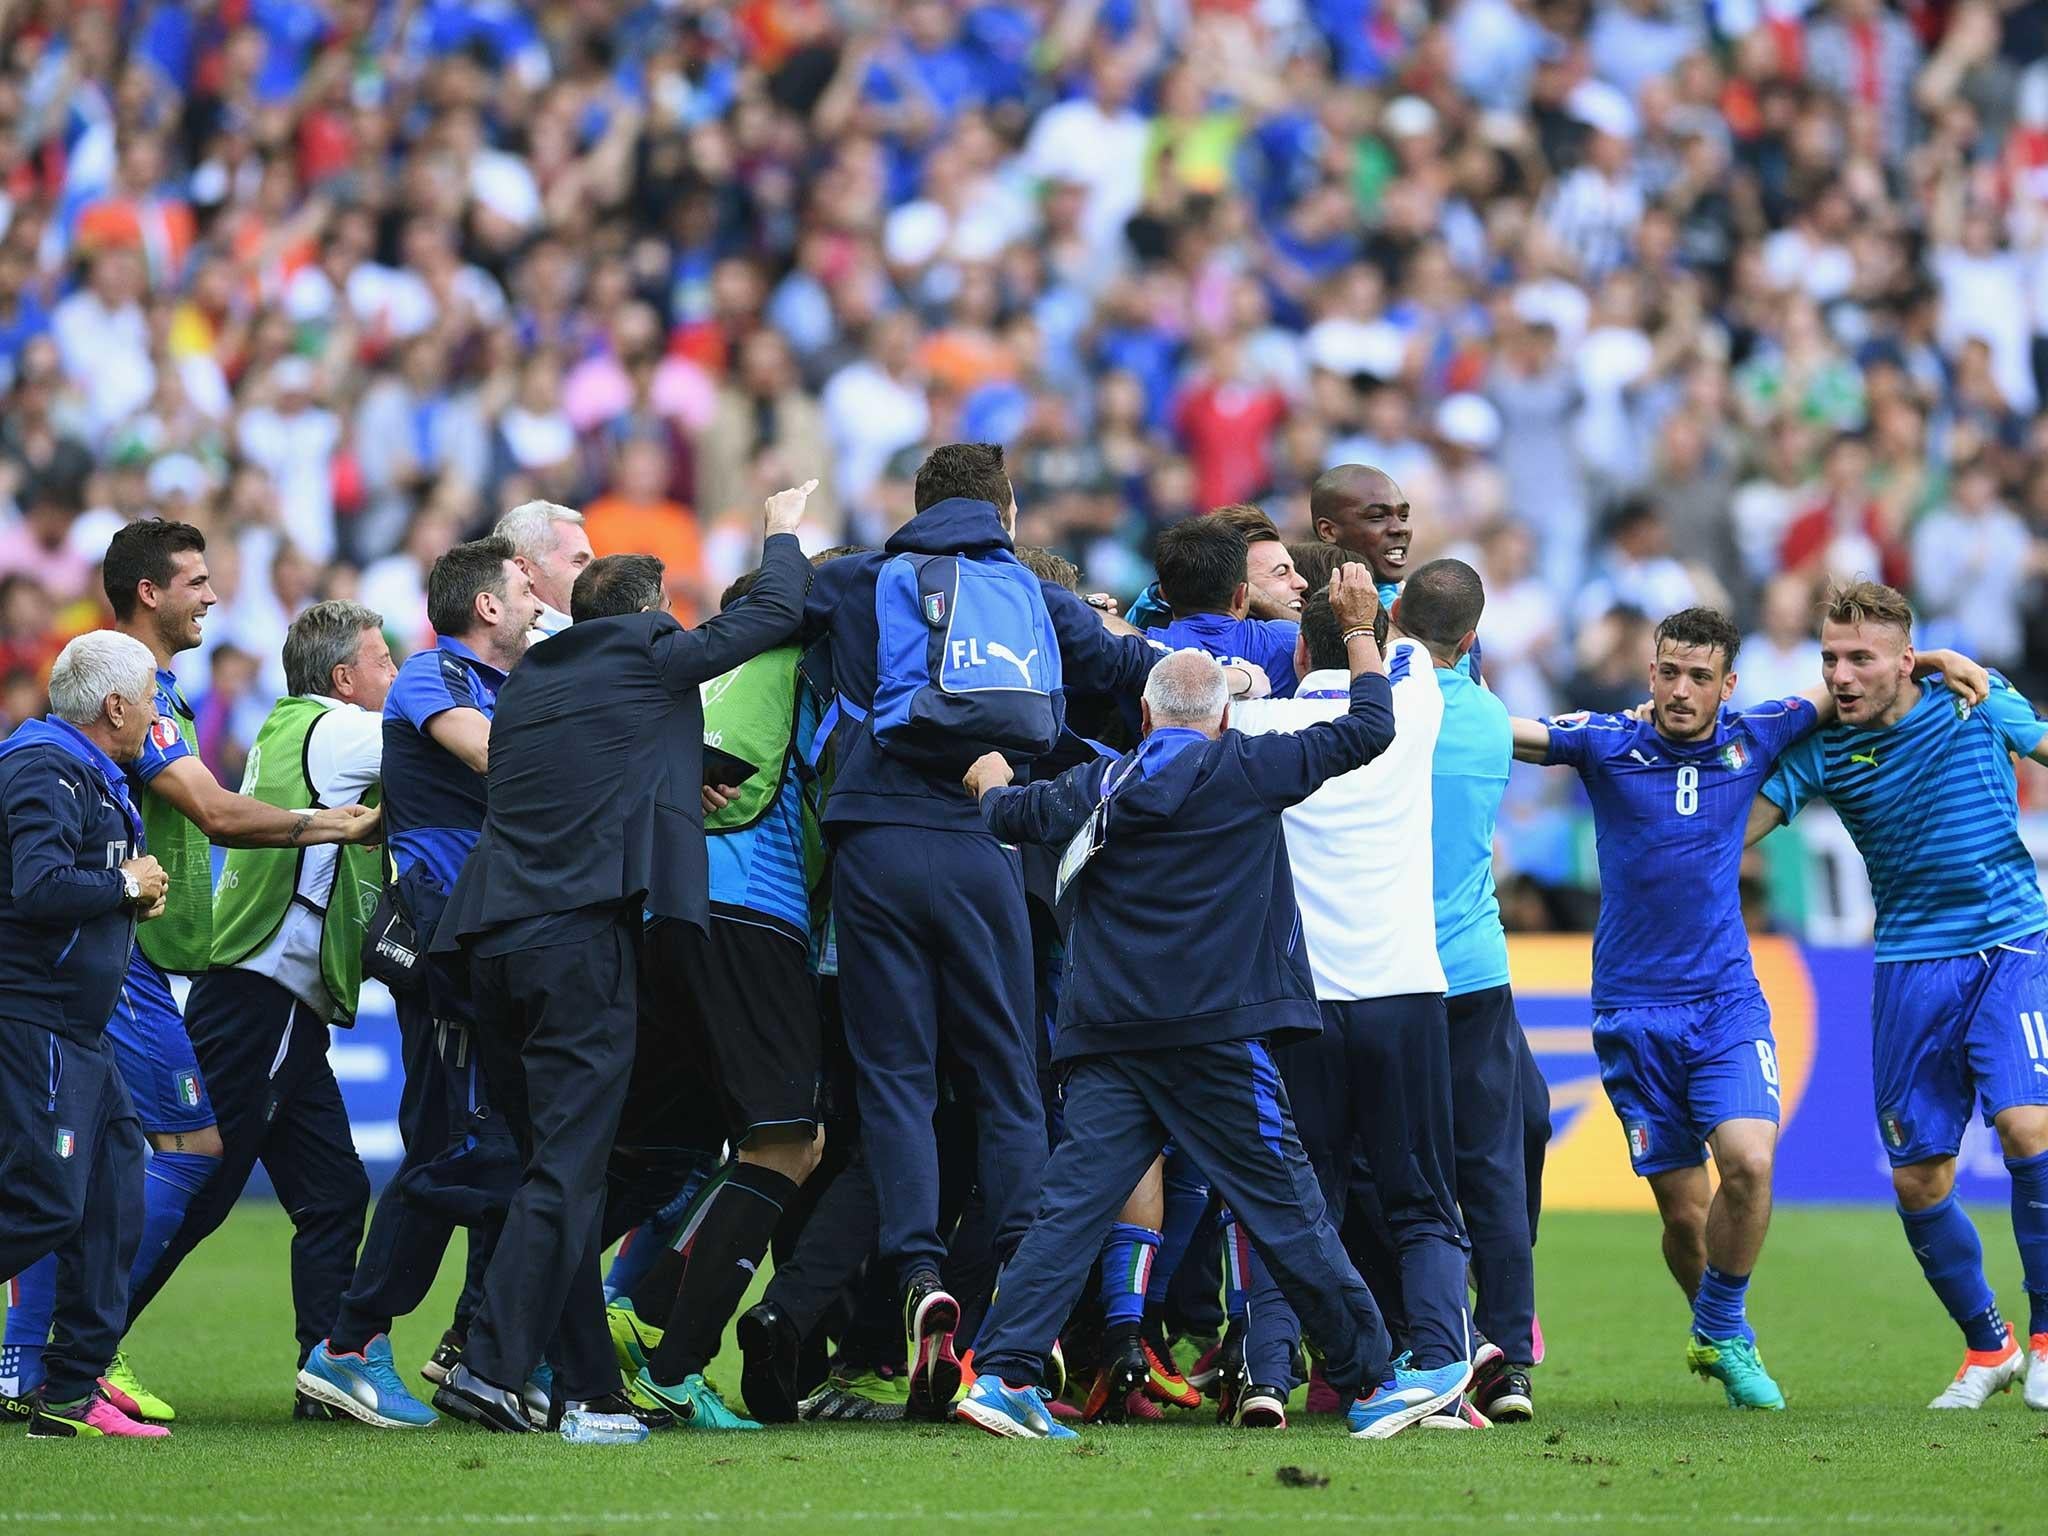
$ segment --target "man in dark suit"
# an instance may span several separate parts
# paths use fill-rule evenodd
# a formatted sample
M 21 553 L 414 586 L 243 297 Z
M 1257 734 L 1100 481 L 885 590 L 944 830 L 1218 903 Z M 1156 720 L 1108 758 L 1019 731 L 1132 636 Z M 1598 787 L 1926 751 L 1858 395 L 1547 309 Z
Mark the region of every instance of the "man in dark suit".
M 795 633 L 812 572 L 793 534 L 815 481 L 769 498 L 761 572 L 749 597 L 693 631 L 665 612 L 661 563 L 649 556 L 613 556 L 590 564 L 572 590 L 573 626 L 530 653 L 501 689 L 492 725 L 486 823 L 437 931 L 433 948 L 468 950 L 479 1018 L 478 1046 L 493 1093 L 522 1142 L 527 1164 L 487 1276 L 463 1363 L 434 1397 L 441 1410 L 498 1431 L 528 1430 L 517 1392 L 552 1339 L 553 1405 L 565 1439 L 624 1443 L 646 1434 L 624 1398 L 605 1318 L 598 1261 L 607 1164 L 634 1060 L 637 955 L 644 915 L 708 923 L 707 865 L 702 822 L 702 684 Z

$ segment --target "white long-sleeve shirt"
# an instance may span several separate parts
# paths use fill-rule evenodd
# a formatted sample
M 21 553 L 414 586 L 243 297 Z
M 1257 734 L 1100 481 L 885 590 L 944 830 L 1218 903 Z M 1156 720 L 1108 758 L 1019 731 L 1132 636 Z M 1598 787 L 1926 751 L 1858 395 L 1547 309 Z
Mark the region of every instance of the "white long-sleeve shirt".
M 1369 764 L 1327 782 L 1306 800 L 1285 812 L 1282 824 L 1318 1000 L 1339 1001 L 1444 992 L 1447 984 L 1436 947 L 1432 839 L 1432 769 L 1444 704 L 1432 657 L 1419 643 L 1404 638 L 1391 644 L 1387 658 L 1397 731 L 1390 748 Z M 1347 709 L 1349 674 L 1331 670 L 1310 673 L 1292 699 L 1247 701 L 1232 708 L 1233 727 L 1250 734 L 1300 730 L 1317 721 L 1334 719 Z

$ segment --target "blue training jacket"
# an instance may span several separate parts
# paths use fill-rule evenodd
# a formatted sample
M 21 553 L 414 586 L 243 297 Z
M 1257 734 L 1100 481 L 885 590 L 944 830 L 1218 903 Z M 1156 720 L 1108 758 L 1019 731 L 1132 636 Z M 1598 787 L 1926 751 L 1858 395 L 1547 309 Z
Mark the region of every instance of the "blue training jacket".
M 1231 730 L 1212 742 L 1193 730 L 1157 729 L 1131 755 L 1079 764 L 1054 779 L 989 792 L 980 807 L 989 829 L 1003 841 L 1064 847 L 1088 822 L 1110 785 L 1105 844 L 1077 878 L 1054 1058 L 1191 1046 L 1241 1039 L 1306 1037 L 1322 1028 L 1289 867 L 1281 814 L 1332 778 L 1362 766 L 1385 750 L 1395 733 L 1390 685 L 1384 675 L 1366 673 L 1352 682 L 1348 713 L 1297 732 L 1247 736 Z
M 119 767 L 75 727 L 55 719 L 26 721 L 0 747 L 0 1022 L 34 1025 L 85 1046 L 98 1042 L 117 1002 L 137 927 L 118 866 L 143 850 L 142 825 Z
M 807 643 L 829 635 L 835 692 L 841 713 L 860 721 L 870 712 L 877 683 L 879 634 L 875 611 L 876 576 L 885 562 L 898 553 L 972 555 L 1014 546 L 992 503 L 954 497 L 938 503 L 911 519 L 887 541 L 884 552 L 845 556 L 818 568 L 806 601 L 801 637 Z M 866 728 L 848 724 L 835 733 L 841 751 L 823 819 L 826 827 L 875 822 L 982 834 L 985 829 L 973 801 L 957 777 L 937 774 L 886 754 Z M 1160 651 L 1141 637 L 1114 635 L 1103 629 L 1101 615 L 1064 587 L 1040 581 L 1059 646 L 1067 691 L 1123 696 L 1138 693 Z

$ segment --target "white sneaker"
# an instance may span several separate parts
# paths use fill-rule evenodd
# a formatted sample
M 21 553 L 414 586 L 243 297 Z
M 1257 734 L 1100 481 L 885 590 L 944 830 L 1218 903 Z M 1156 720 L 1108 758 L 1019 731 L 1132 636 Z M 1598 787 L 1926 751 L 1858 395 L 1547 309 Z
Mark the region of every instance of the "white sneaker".
M 2027 1355 L 2020 1347 L 2012 1328 L 2008 1323 L 2004 1349 L 1997 1351 L 1969 1351 L 1951 1384 L 1928 1405 L 1933 1409 L 1979 1409 L 1995 1394 L 2009 1390 L 2027 1368 Z M 2048 1369 L 2043 1369 L 2044 1378 L 2048 1378 Z
M 2034 1334 L 2029 1341 L 2029 1362 L 2023 1396 L 2027 1407 L 2038 1410 L 2048 1410 L 2048 1333 Z

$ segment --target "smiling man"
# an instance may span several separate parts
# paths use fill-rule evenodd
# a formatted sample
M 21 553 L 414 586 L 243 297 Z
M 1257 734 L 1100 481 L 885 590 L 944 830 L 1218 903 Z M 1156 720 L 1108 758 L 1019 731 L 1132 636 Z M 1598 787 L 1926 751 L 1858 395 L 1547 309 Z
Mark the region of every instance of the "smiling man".
M 2048 1410 L 2048 1025 L 2048 916 L 2032 859 L 2019 834 L 2014 757 L 2048 763 L 2048 724 L 2000 677 L 1969 707 L 1911 679 L 1927 674 L 1933 654 L 1913 650 L 1911 609 L 1900 592 L 1860 581 L 1831 591 L 1821 631 L 1823 676 L 1841 723 L 1810 738 L 1784 757 L 1756 800 L 1749 827 L 1752 841 L 1825 795 L 1867 861 L 1876 909 L 1873 1056 L 1876 1116 L 1907 1238 L 1932 1288 L 1966 1337 L 1965 1363 L 1929 1407 L 1975 1409 L 2025 1373 L 2025 1402 Z M 1974 1109 L 1996 1130 L 2012 1180 L 2011 1209 L 2030 1309 L 2028 1348 L 2022 1349 L 1985 1279 L 1981 1243 L 1953 1190 L 1961 1134 Z
M 302 848 L 364 841 L 376 835 L 380 821 L 360 804 L 301 810 L 277 807 L 221 787 L 199 756 L 194 718 L 170 666 L 176 655 L 199 646 L 204 618 L 216 602 L 201 532 L 181 522 L 146 519 L 118 530 L 103 558 L 102 581 L 117 629 L 147 646 L 156 662 L 155 720 L 125 774 L 151 849 L 169 880 L 166 914 L 140 931 L 105 1034 L 152 1152 L 144 1178 L 142 1236 L 131 1275 L 130 1318 L 154 1295 L 156 1270 L 195 1196 L 213 1174 L 223 1148 L 205 1078 L 169 983 L 171 973 L 197 974 L 209 968 L 213 940 L 211 843 L 233 848 Z M 41 1340 L 46 1337 L 58 1282 L 53 1259 L 20 1276 L 7 1328 L 15 1391 L 23 1394 L 41 1381 Z M 173 1418 L 171 1406 L 143 1389 L 118 1350 L 101 1385 L 109 1400 L 132 1417 L 155 1421 Z
M 1390 605 L 1407 573 L 1412 511 L 1406 495 L 1387 473 L 1363 464 L 1342 464 L 1325 471 L 1311 486 L 1310 501 L 1311 524 L 1319 541 L 1338 546 L 1366 563 L 1373 573 L 1382 604 Z
M 1739 900 L 1739 869 L 1752 799 L 1781 755 L 1816 725 L 1832 720 L 1834 701 L 1824 689 L 1745 711 L 1729 710 L 1740 634 L 1725 614 L 1692 607 L 1666 617 L 1656 629 L 1649 716 L 1585 713 L 1513 724 L 1517 759 L 1577 768 L 1593 804 L 1602 898 L 1593 951 L 1594 1044 L 1607 1093 L 1625 1129 L 1632 1165 L 1650 1184 L 1664 1222 L 1663 1253 L 1669 1269 L 1694 1306 L 1687 1365 L 1723 1384 L 1731 1407 L 1780 1409 L 1785 1399 L 1759 1360 L 1745 1308 L 1746 1287 L 1768 1229 L 1779 1106 L 1778 1071 L 1768 1009 L 1755 977 Z M 1985 675 L 1962 657 L 1920 657 L 1925 670 L 1945 670 L 1957 692 L 1981 691 Z M 1712 1190 L 1703 1163 L 1710 1147 L 1721 1177 Z

